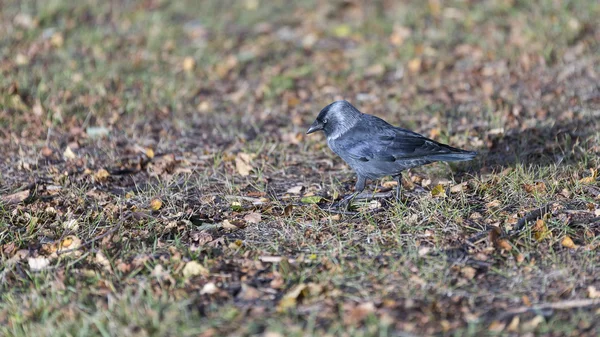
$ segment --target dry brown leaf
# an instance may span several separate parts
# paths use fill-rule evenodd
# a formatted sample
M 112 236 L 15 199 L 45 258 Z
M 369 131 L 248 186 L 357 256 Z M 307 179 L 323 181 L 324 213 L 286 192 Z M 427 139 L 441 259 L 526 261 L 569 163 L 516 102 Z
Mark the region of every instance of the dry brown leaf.
M 227 219 L 223 221 L 221 225 L 223 229 L 234 230 L 240 229 L 235 225 L 233 224 L 228 220 Z
M 112 268 L 110 262 L 103 253 L 102 251 L 98 251 L 95 256 L 95 263 L 101 265 L 104 270 L 110 273 L 112 273 Z
M 469 279 L 469 280 L 474 278 L 476 274 L 476 269 L 472 267 L 468 266 L 466 266 L 461 268 L 461 273 L 465 278 Z
M 373 302 L 366 302 L 355 306 L 351 309 L 349 311 L 345 317 L 345 324 L 357 324 L 361 322 L 369 315 L 375 312 L 376 308 Z
M 497 241 L 497 247 L 500 249 L 507 251 L 511 251 L 512 249 L 512 247 L 509 241 L 505 239 L 501 239 Z
M 107 179 L 110 175 L 108 171 L 105 169 L 99 169 L 95 174 L 94 176 L 95 180 L 99 181 L 103 181 Z
M 253 213 L 250 213 L 245 216 L 244 215 L 244 220 L 250 223 L 257 224 L 260 222 L 262 217 L 260 213 L 256 212 L 251 212 Z
M 241 176 L 248 176 L 253 168 L 251 164 L 253 157 L 252 155 L 245 153 L 241 152 L 240 151 L 235 158 L 235 162 L 237 171 Z
M 23 201 L 28 197 L 29 197 L 29 190 L 26 190 L 18 192 L 8 195 L 0 197 L 0 200 L 5 203 L 10 204 L 15 204 L 19 203 Z
M 297 186 L 292 187 L 287 190 L 286 193 L 295 194 L 300 194 L 304 188 L 305 187 L 301 185 L 297 185 Z
M 260 298 L 261 292 L 255 288 L 244 283 L 242 283 L 240 291 L 236 297 L 238 299 L 244 300 L 247 301 L 252 301 Z
M 496 320 L 491 322 L 488 328 L 489 331 L 497 332 L 499 332 L 503 331 L 506 325 L 504 322 L 498 321 Z
M 540 181 L 541 182 L 536 182 L 533 184 L 524 184 L 523 186 L 526 192 L 530 194 L 541 193 L 547 192 L 546 191 L 546 185 L 545 183 Z

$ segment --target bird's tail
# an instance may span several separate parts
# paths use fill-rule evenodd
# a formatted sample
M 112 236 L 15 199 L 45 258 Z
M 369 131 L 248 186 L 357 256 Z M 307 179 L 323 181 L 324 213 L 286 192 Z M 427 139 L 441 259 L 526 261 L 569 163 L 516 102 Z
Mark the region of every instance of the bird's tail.
M 463 150 L 455 149 L 456 152 L 447 153 L 443 154 L 439 154 L 428 156 L 432 159 L 436 161 L 466 161 L 471 160 L 475 158 L 477 154 L 477 152 L 473 151 L 467 151 Z

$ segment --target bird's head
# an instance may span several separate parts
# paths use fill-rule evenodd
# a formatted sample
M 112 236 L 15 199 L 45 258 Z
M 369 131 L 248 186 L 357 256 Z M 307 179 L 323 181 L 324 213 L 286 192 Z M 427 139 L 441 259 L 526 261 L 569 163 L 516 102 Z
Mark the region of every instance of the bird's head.
M 357 109 L 348 102 L 344 100 L 336 101 L 328 105 L 322 109 L 316 119 L 309 128 L 306 133 L 308 134 L 322 130 L 326 136 L 339 135 L 356 124 L 361 114 Z

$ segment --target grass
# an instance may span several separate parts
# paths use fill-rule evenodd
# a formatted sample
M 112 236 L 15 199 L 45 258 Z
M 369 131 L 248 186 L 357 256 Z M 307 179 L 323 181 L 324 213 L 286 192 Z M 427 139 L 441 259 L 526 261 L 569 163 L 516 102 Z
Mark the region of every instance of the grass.
M 600 6 L 594 1 L 450 1 L 356 2 L 214 1 L 135 1 L 105 2 L 90 0 L 82 2 L 46 1 L 9 2 L 0 11 L 0 193 L 0 335 L 129 336 L 263 336 L 509 335 L 594 336 L 600 333 L 598 292 L 600 186 L 598 178 L 600 139 L 598 79 Z M 334 99 L 347 98 L 360 109 L 454 146 L 476 150 L 481 154 L 471 163 L 429 165 L 404 174 L 402 203 L 385 199 L 357 204 L 351 215 L 327 212 L 328 206 L 354 187 L 354 175 L 327 147 L 322 136 L 303 134 L 320 109 Z M 391 178 L 368 184 L 370 190 L 392 190 Z M 95 136 L 91 127 L 107 134 Z

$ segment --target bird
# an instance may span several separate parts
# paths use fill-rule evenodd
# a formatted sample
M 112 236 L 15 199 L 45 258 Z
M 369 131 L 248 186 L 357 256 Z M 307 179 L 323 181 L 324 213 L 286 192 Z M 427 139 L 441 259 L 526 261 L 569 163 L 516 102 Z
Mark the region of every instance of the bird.
M 350 202 L 364 190 L 368 179 L 373 180 L 388 176 L 392 177 L 397 181 L 396 194 L 396 200 L 400 201 L 400 195 L 402 172 L 408 169 L 440 161 L 467 161 L 476 158 L 477 152 L 460 149 L 437 142 L 422 135 L 404 128 L 396 127 L 376 116 L 363 113 L 346 100 L 338 100 L 324 107 L 307 130 L 306 135 L 319 131 L 324 132 L 329 148 L 346 162 L 353 169 L 357 177 L 354 193 L 343 198 L 341 204 L 349 206 Z

